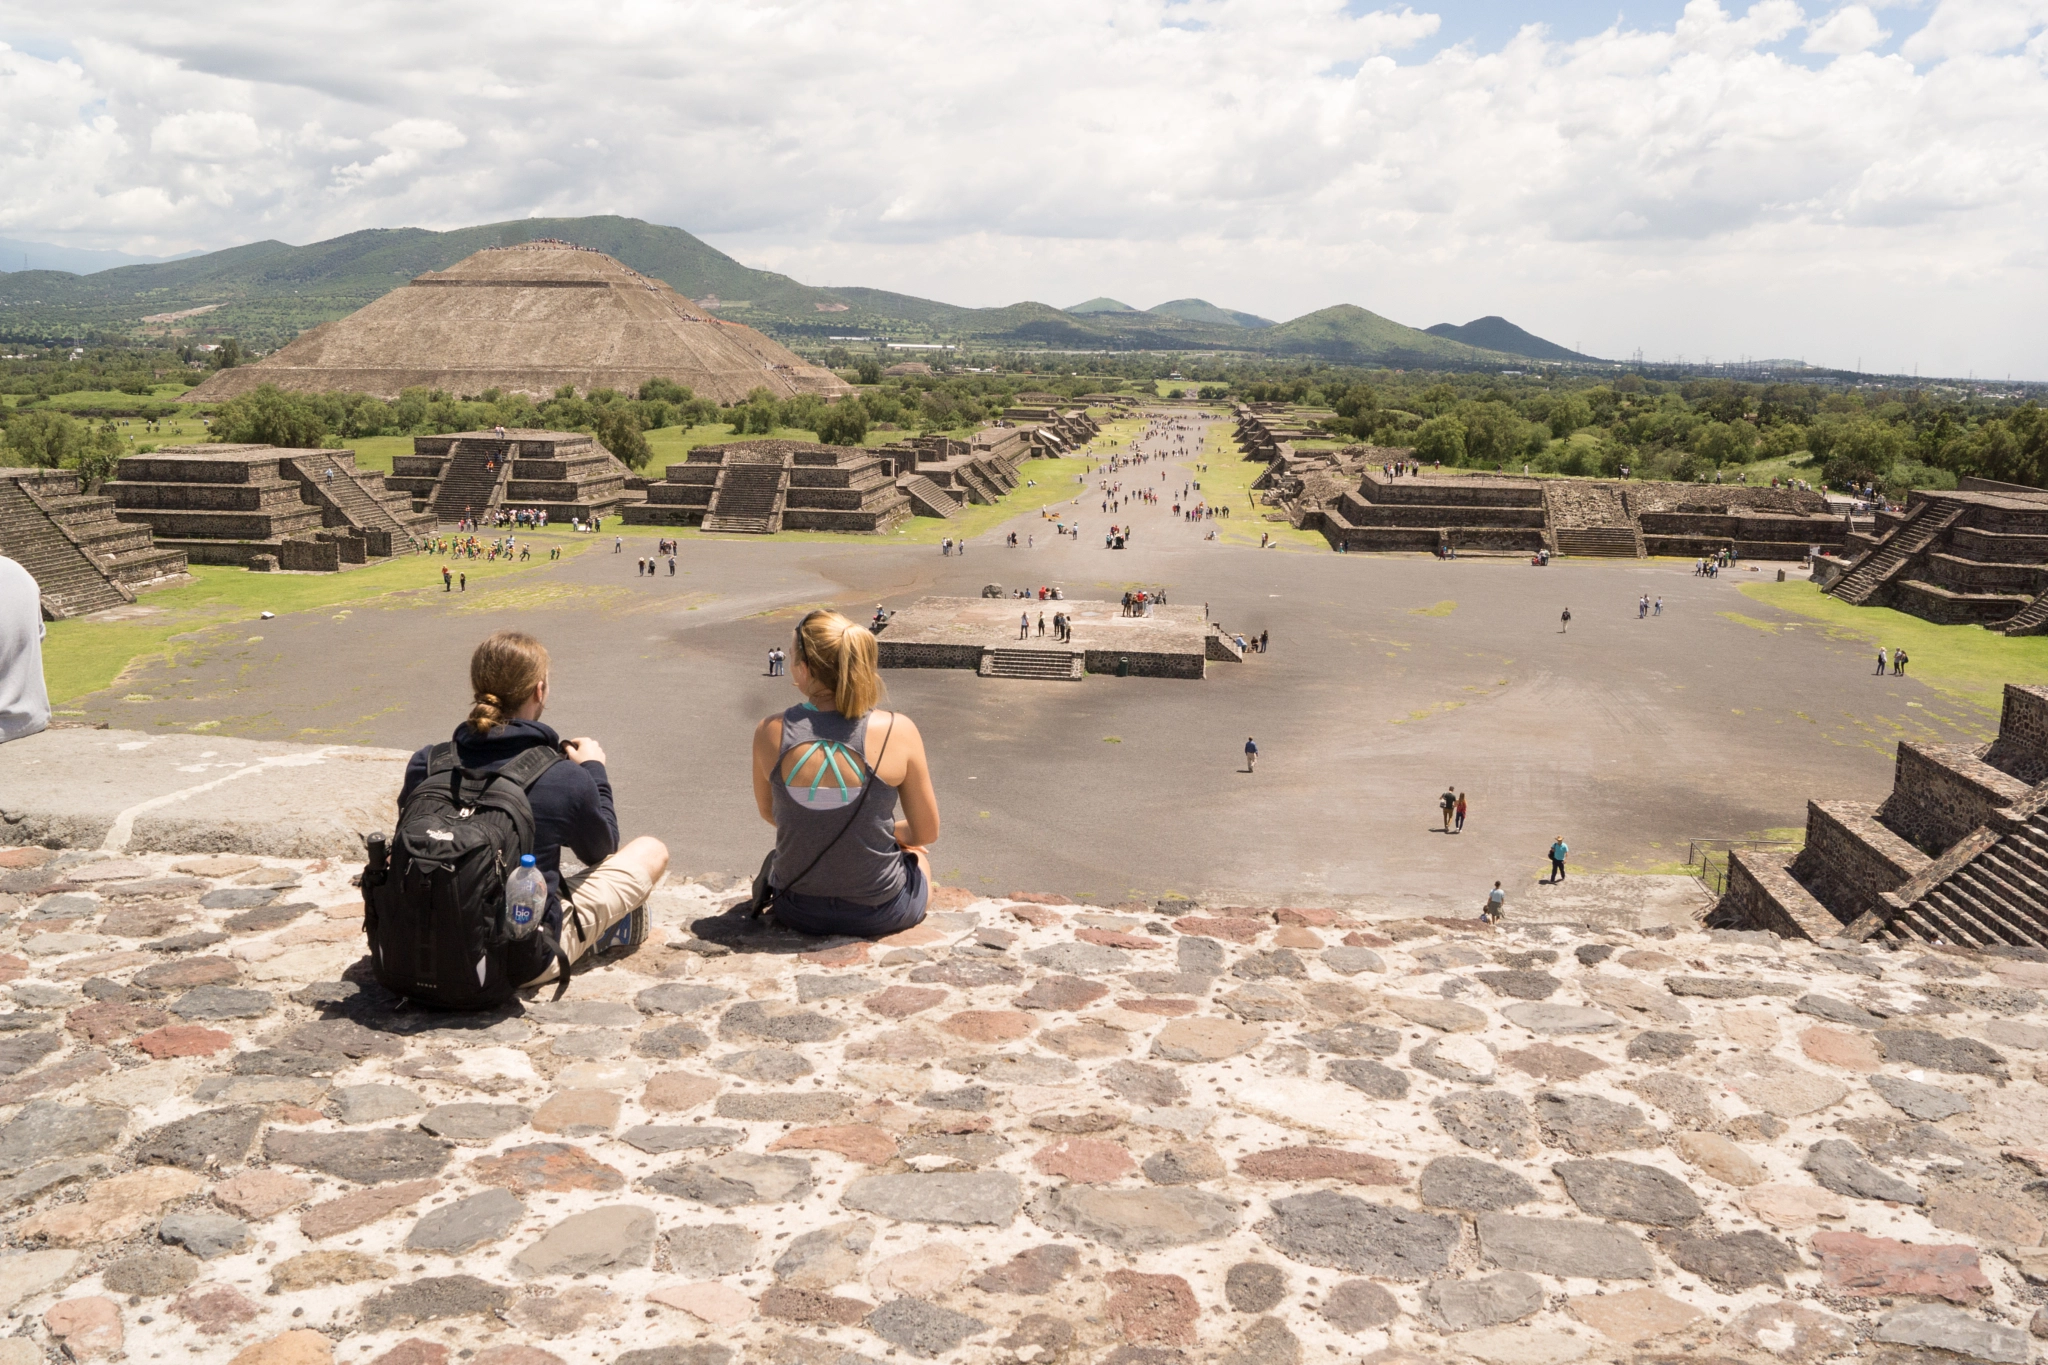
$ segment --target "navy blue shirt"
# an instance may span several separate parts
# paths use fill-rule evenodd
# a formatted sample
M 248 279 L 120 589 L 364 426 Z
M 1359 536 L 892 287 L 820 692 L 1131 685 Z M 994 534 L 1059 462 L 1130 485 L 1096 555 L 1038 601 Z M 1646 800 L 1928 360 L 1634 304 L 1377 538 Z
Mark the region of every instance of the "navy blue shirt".
M 561 848 L 568 847 L 585 866 L 593 866 L 616 851 L 620 843 L 612 792 L 603 763 L 562 761 L 549 768 L 527 791 L 535 820 L 535 859 L 550 888 L 550 909 L 559 914 Z M 493 728 L 488 737 L 475 737 L 466 721 L 453 732 L 459 764 L 468 769 L 495 769 L 527 749 L 540 744 L 559 748 L 560 738 L 552 728 L 538 721 L 514 720 Z M 399 802 L 401 806 L 427 776 L 431 746 L 418 750 L 408 762 Z

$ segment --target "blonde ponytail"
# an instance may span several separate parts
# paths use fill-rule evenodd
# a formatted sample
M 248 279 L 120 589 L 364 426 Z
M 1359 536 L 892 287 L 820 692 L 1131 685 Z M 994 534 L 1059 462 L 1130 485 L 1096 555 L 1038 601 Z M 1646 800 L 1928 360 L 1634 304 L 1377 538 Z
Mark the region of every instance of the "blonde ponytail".
M 502 630 L 486 638 L 473 653 L 470 668 L 474 703 L 468 717 L 468 726 L 475 737 L 484 739 L 531 699 L 549 674 L 549 653 L 537 639 L 520 631 Z
M 836 712 L 854 720 L 876 708 L 881 692 L 876 638 L 871 631 L 834 612 L 815 611 L 807 615 L 796 630 L 795 644 L 797 653 L 817 683 L 831 692 Z

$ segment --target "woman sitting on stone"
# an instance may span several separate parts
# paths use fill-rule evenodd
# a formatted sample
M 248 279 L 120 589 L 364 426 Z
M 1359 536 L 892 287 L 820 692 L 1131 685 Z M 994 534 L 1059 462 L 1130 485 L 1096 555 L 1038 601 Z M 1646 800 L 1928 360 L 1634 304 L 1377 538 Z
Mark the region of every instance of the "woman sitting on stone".
M 753 741 L 753 784 L 759 812 L 778 832 L 768 881 L 775 888 L 769 911 L 779 925 L 805 934 L 880 937 L 914 926 L 924 918 L 931 884 L 927 846 L 940 835 L 940 819 L 921 734 L 908 716 L 875 709 L 880 691 L 877 644 L 873 633 L 833 612 L 813 611 L 798 625 L 788 657 L 788 677 L 806 700 L 759 723 Z M 905 819 L 894 816 L 899 795 Z

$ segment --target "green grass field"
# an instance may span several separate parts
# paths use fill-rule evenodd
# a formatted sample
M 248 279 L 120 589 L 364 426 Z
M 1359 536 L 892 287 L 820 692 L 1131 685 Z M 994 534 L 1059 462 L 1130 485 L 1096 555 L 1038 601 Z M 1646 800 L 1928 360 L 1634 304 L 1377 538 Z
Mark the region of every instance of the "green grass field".
M 1744 584 L 1740 591 L 1752 600 L 1824 623 L 1831 638 L 1865 642 L 1873 655 L 1879 644 L 1887 648 L 1905 647 L 1909 657 L 1908 673 L 1941 692 L 1966 700 L 1996 715 L 2001 706 L 2004 683 L 2048 684 L 2048 636 L 2007 637 L 1977 626 L 1935 624 L 1886 608 L 1850 605 L 1825 594 L 1809 580 Z M 1741 618 L 1741 623 L 1770 632 L 1779 628 L 1769 621 Z
M 232 566 L 193 566 L 193 583 L 144 593 L 139 601 L 148 614 L 126 620 L 60 620 L 50 624 L 43 648 L 46 681 L 53 707 L 109 686 L 136 661 L 159 655 L 176 655 L 181 643 L 213 628 L 254 621 L 266 610 L 280 616 L 354 605 L 395 594 L 440 592 L 440 556 L 409 555 L 336 574 L 256 573 Z M 558 563 L 542 557 L 526 562 L 447 561 L 469 577 L 472 591 L 499 588 Z M 563 547 L 565 558 L 584 552 L 599 539 L 564 530 L 522 534 L 519 540 Z
M 1258 545 L 1262 532 L 1284 549 L 1331 549 L 1328 541 L 1320 532 L 1298 529 L 1283 521 L 1262 520 L 1271 510 L 1259 502 L 1250 485 L 1268 469 L 1264 462 L 1245 459 L 1227 426 L 1214 425 L 1199 454 L 1208 467 L 1200 476 L 1202 498 L 1211 506 L 1231 508 L 1231 517 L 1211 522 L 1223 543 Z

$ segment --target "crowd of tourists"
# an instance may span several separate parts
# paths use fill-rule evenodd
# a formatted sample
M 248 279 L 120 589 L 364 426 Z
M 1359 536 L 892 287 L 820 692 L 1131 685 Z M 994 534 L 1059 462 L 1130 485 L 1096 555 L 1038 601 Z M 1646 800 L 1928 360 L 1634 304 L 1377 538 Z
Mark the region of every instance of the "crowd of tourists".
M 456 559 L 479 561 L 516 560 L 522 562 L 532 559 L 531 543 L 521 544 L 511 535 L 485 539 L 474 534 L 438 535 L 429 539 L 424 548 L 426 553 Z M 549 556 L 550 560 L 560 558 L 560 547 L 554 547 Z

